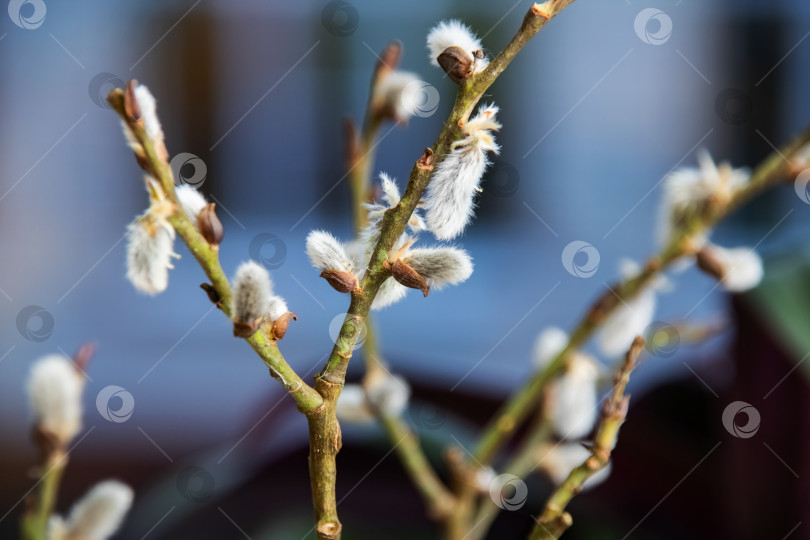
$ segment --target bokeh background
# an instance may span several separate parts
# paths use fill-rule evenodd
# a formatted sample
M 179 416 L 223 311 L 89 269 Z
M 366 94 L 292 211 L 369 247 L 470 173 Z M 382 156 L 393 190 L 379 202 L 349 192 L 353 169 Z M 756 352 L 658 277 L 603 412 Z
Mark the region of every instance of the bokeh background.
M 255 258 L 271 269 L 277 290 L 299 316 L 280 347 L 295 369 L 311 378 L 331 347 L 330 325 L 347 308 L 347 299 L 328 288 L 306 261 L 303 245 L 308 230 L 323 227 L 345 238 L 351 228 L 340 119 L 362 115 L 376 52 L 393 38 L 405 45 L 401 68 L 416 72 L 439 92 L 437 110 L 400 127 L 383 126 L 376 166 L 404 182 L 415 158 L 432 142 L 452 104 L 455 86 L 426 60 L 424 37 L 441 18 L 458 17 L 472 25 L 492 53 L 499 51 L 520 24 L 529 2 L 228 1 L 224 0 L 13 2 L 0 17 L 0 247 L 0 479 L 0 537 L 13 539 L 35 457 L 24 385 L 32 361 L 46 353 L 70 354 L 87 340 L 99 347 L 88 374 L 84 436 L 73 451 L 58 506 L 61 511 L 101 478 L 116 477 L 133 485 L 138 496 L 120 538 L 312 538 L 304 421 L 261 363 L 197 287 L 204 276 L 183 247 L 166 292 L 154 298 L 138 295 L 124 278 L 124 227 L 147 206 L 141 175 L 103 98 L 110 89 L 136 77 L 156 94 L 170 153 L 197 156 L 182 172 L 205 176 L 200 189 L 216 202 L 227 233 L 220 257 L 229 275 L 242 260 Z M 502 152 L 487 175 L 476 221 L 459 241 L 475 257 L 476 271 L 466 284 L 422 298 L 417 293 L 376 316 L 384 357 L 415 386 L 410 418 L 439 467 L 443 444 L 471 445 L 476 431 L 530 371 L 530 350 L 539 331 L 552 324 L 568 329 L 617 276 L 621 258 L 640 260 L 653 253 L 661 180 L 673 167 L 693 165 L 699 147 L 738 166 L 753 166 L 810 121 L 810 4 L 801 1 L 579 0 L 545 28 L 487 93 L 500 108 Z M 649 355 L 631 383 L 632 404 L 609 481 L 574 501 L 572 538 L 810 538 L 808 353 L 810 349 L 809 200 L 787 183 L 736 213 L 712 237 L 720 244 L 756 246 L 766 261 L 766 279 L 756 291 L 734 299 L 692 269 L 672 276 L 675 292 L 661 295 L 656 320 L 681 328 L 686 324 L 725 328 L 697 346 L 683 342 L 666 355 Z M 388 443 L 377 429 L 346 427 L 338 483 L 346 538 L 437 538 Z M 551 487 L 541 478 L 530 478 L 527 504 L 498 518 L 490 538 L 523 538 Z M 601 256 L 597 273 L 586 279 L 568 273 L 560 260 L 563 248 L 576 239 L 590 243 Z M 734 437 L 720 422 L 724 407 L 740 399 L 761 413 L 761 428 L 750 438 Z M 359 358 L 349 376 L 361 375 Z

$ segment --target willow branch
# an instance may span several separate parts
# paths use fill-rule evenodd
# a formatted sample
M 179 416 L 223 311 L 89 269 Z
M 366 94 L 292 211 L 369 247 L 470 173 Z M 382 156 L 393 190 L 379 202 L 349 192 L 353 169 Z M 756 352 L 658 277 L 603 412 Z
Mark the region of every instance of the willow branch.
M 592 449 L 592 455 L 583 463 L 571 471 L 566 479 L 551 495 L 530 536 L 530 540 L 547 540 L 556 539 L 572 524 L 572 518 L 564 511 L 567 505 L 575 495 L 579 493 L 588 479 L 608 465 L 611 453 L 617 442 L 619 430 L 626 417 L 630 398 L 624 394 L 631 373 L 637 364 L 638 357 L 644 345 L 644 340 L 639 336 L 635 340 L 626 355 L 625 361 L 616 374 L 611 394 L 603 404 L 600 422 L 597 428 Z
M 160 184 L 168 199 L 174 203 L 175 209 L 169 218 L 169 222 L 186 245 L 205 273 L 217 295 L 217 306 L 230 318 L 231 287 L 219 261 L 218 250 L 213 248 L 201 235 L 183 210 L 176 196 L 173 174 L 167 161 L 161 158 L 146 133 L 142 124 L 129 118 L 124 108 L 124 95 L 122 89 L 114 89 L 108 97 L 108 101 L 129 127 L 144 150 L 145 158 L 144 167 Z M 323 400 L 316 390 L 305 383 L 286 362 L 266 327 L 265 326 L 246 340 L 259 355 L 268 367 L 271 375 L 279 381 L 296 402 L 299 410 L 308 414 L 322 406 Z
M 734 210 L 764 190 L 775 185 L 796 172 L 798 151 L 810 141 L 810 129 L 807 129 L 783 147 L 769 155 L 753 172 L 747 185 L 735 194 L 727 204 L 719 206 L 704 214 L 694 216 L 662 251 L 648 260 L 641 273 L 612 287 L 610 291 L 596 301 L 577 326 L 564 349 L 553 359 L 543 371 L 537 373 L 521 388 L 513 394 L 484 431 L 475 450 L 476 459 L 484 463 L 489 463 L 501 447 L 521 424 L 535 407 L 546 385 L 564 366 L 566 357 L 587 342 L 606 319 L 618 306 L 634 297 L 652 282 L 654 278 L 681 258 L 695 253 L 692 238 L 710 229 Z

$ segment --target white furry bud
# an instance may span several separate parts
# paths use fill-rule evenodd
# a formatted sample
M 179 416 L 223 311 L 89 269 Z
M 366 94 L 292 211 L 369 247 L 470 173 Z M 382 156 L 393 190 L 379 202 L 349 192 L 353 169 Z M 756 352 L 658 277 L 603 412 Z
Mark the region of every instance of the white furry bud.
M 156 100 L 147 87 L 143 85 L 138 85 L 134 91 L 134 95 L 141 113 L 144 123 L 146 133 L 149 138 L 154 141 L 162 141 L 164 136 L 161 125 L 156 112 Z
M 743 292 L 755 287 L 760 283 L 764 273 L 762 261 L 754 249 L 746 247 L 730 248 L 725 248 L 717 246 L 712 246 L 712 253 L 723 266 L 724 274 L 721 282 L 724 289 L 731 292 Z
M 472 69 L 473 74 L 481 71 L 487 67 L 488 61 L 483 58 L 476 58 L 483 49 L 481 42 L 467 25 L 458 20 L 453 19 L 442 21 L 430 30 L 427 37 L 427 46 L 431 64 L 437 67 L 441 67 L 438 60 L 439 56 L 450 47 L 458 47 L 475 59 Z
M 321 270 L 337 270 L 349 273 L 354 273 L 354 264 L 345 247 L 340 241 L 328 232 L 320 230 L 316 230 L 309 233 L 306 240 L 306 248 L 307 254 L 313 266 Z
M 267 314 L 271 321 L 276 321 L 283 315 L 289 311 L 288 307 L 285 301 L 282 297 L 278 296 L 271 296 L 269 300 L 267 310 Z
M 544 369 L 557 355 L 563 351 L 568 344 L 569 338 L 566 332 L 559 328 L 551 326 L 545 329 L 541 332 L 536 341 L 533 352 L 533 366 L 538 370 Z
M 405 122 L 418 110 L 422 87 L 420 78 L 413 73 L 401 71 L 390 71 L 374 86 L 373 102 L 384 114 L 393 116 L 397 121 Z
M 367 424 L 374 421 L 374 416 L 366 401 L 365 392 L 361 385 L 354 384 L 346 384 L 339 395 L 335 411 L 337 416 L 340 421 L 352 424 Z
M 235 335 L 237 331 L 237 325 L 246 325 L 245 334 L 250 330 L 250 336 L 257 328 L 261 321 L 269 313 L 272 294 L 272 286 L 269 273 L 265 268 L 253 261 L 243 262 L 238 268 L 234 280 L 234 286 L 231 309 L 232 319 L 235 324 Z
M 376 311 L 382 309 L 403 299 L 407 294 L 408 289 L 389 276 L 380 287 L 371 306 L 371 309 Z
M 389 374 L 375 380 L 367 391 L 367 396 L 369 404 L 383 416 L 399 416 L 406 410 L 410 395 L 410 387 L 406 381 L 400 376 Z
M 82 403 L 82 393 L 84 386 L 84 379 L 70 360 L 58 355 L 49 355 L 34 363 L 28 383 L 28 391 L 31 405 L 37 426 L 44 431 L 53 436 L 63 445 L 67 445 L 81 429 Z
M 662 280 L 646 287 L 633 298 L 621 302 L 603 324 L 598 334 L 598 344 L 601 351 L 607 357 L 618 357 L 624 355 L 630 347 L 636 336 L 643 335 L 647 327 L 653 322 L 657 301 L 655 289 L 666 287 L 666 281 Z M 636 263 L 625 259 L 622 263 L 621 273 L 624 279 L 630 279 L 639 273 L 640 269 Z
M 479 191 L 482 177 L 489 163 L 487 152 L 499 153 L 499 147 L 495 142 L 491 132 L 500 129 L 501 125 L 494 120 L 499 108 L 493 105 L 483 105 L 476 116 L 467 122 L 463 131 L 466 137 L 452 144 L 451 151 L 437 166 L 428 186 L 424 201 L 427 226 L 439 240 L 449 240 L 461 234 L 473 216 L 475 194 Z
M 173 229 L 168 229 L 157 224 L 147 214 L 138 218 L 128 226 L 127 233 L 128 238 L 127 253 L 127 278 L 138 291 L 151 295 L 155 295 L 165 290 L 168 285 L 168 270 L 173 267 L 171 260 L 174 255 L 173 248 L 174 238 Z
M 472 275 L 473 267 L 469 254 L 464 250 L 452 247 L 432 247 L 430 248 L 416 248 L 408 250 L 403 260 L 425 279 L 430 287 L 438 289 L 448 285 L 454 285 L 467 280 Z
M 196 227 L 197 222 L 197 218 L 200 212 L 208 203 L 203 195 L 195 188 L 186 184 L 176 187 L 176 195 L 183 209 Z
M 592 455 L 590 451 L 578 443 L 563 443 L 552 445 L 544 445 L 541 449 L 542 458 L 539 462 L 539 467 L 543 469 L 555 485 L 559 485 L 563 483 L 573 469 L 583 464 Z M 610 473 L 611 465 L 609 464 L 589 478 L 583 485 L 583 489 L 589 489 L 605 481 Z
M 717 166 L 707 151 L 700 151 L 698 155 L 699 168 L 685 168 L 670 173 L 664 180 L 664 192 L 659 212 L 659 242 L 663 245 L 670 241 L 675 231 L 679 230 L 688 220 L 700 213 L 708 202 L 713 200 L 715 204 L 724 204 L 740 189 L 748 183 L 749 173 L 748 169 L 733 169 L 727 162 Z
M 108 540 L 119 528 L 132 503 L 133 495 L 131 488 L 117 481 L 104 481 L 95 486 L 77 503 L 72 508 L 69 518 L 60 525 L 64 532 L 64 539 L 99 540 Z
M 570 356 L 569 363 L 562 375 L 554 381 L 550 390 L 549 409 L 548 413 L 557 434 L 567 439 L 575 439 L 585 436 L 592 430 L 598 416 L 597 395 L 597 386 L 599 370 L 595 360 L 589 356 L 581 353 L 575 353 Z

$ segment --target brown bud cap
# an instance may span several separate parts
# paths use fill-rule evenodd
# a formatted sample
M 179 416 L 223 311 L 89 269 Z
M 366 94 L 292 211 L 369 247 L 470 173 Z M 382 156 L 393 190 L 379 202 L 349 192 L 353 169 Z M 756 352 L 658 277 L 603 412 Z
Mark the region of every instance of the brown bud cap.
M 399 63 L 402 51 L 402 46 L 401 42 L 395 40 L 388 43 L 383 50 L 382 50 L 375 68 L 373 80 L 377 83 L 385 76 L 396 69 Z
M 274 339 L 278 340 L 282 339 L 285 335 L 291 319 L 297 321 L 297 315 L 291 312 L 287 312 L 274 321 L 273 322 L 271 332 Z
M 324 270 L 319 276 L 323 278 L 337 291 L 343 293 L 347 293 L 355 291 L 359 289 L 359 282 L 356 276 L 350 273 L 337 270 Z
M 39 462 L 42 463 L 46 463 L 50 457 L 54 455 L 58 451 L 64 449 L 62 443 L 56 435 L 38 425 L 33 425 L 31 432 L 31 436 L 39 452 L 40 457 Z
M 135 97 L 134 90 L 138 83 L 135 79 L 129 81 L 129 82 L 126 86 L 124 94 L 124 108 L 126 115 L 129 120 L 134 122 L 139 120 L 141 117 L 141 113 L 139 105 Z
M 426 282 L 425 278 L 404 262 L 399 259 L 390 265 L 392 275 L 397 282 L 406 287 L 421 290 L 423 293 L 424 297 L 427 297 L 430 289 Z
M 427 147 L 423 154 L 417 162 L 417 168 L 425 170 L 432 170 L 434 167 L 434 154 L 431 148 Z
M 73 361 L 77 369 L 83 374 L 86 370 L 95 352 L 95 345 L 89 342 L 82 345 L 73 356 Z
M 251 337 L 258 329 L 260 325 L 261 319 L 256 319 L 258 320 L 250 322 L 234 321 L 233 324 L 233 333 L 234 337 L 247 338 Z
M 716 256 L 712 247 L 708 246 L 705 246 L 696 253 L 696 259 L 697 265 L 701 270 L 720 281 L 725 276 L 726 270 L 724 265 Z
M 474 58 L 470 53 L 459 47 L 455 46 L 451 46 L 443 51 L 437 58 L 438 63 L 442 68 L 454 82 L 459 83 L 464 79 L 471 75 Z
M 217 248 L 223 239 L 224 233 L 222 225 L 215 212 L 215 203 L 209 203 L 200 211 L 197 217 L 197 227 L 201 234 L 212 247 Z
M 200 288 L 205 291 L 210 301 L 218 306 L 220 304 L 221 298 L 219 294 L 216 290 L 211 284 L 207 283 L 201 283 Z

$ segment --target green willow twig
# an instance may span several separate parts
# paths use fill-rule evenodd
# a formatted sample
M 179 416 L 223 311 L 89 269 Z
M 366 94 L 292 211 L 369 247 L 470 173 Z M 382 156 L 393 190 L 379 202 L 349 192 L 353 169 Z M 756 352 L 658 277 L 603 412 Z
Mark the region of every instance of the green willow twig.
M 40 468 L 41 475 L 35 499 L 35 507 L 27 509 L 22 519 L 21 528 L 21 533 L 23 540 L 47 540 L 48 522 L 54 510 L 61 480 L 68 461 L 68 455 L 65 448 L 54 448 L 46 457 Z
M 533 540 L 556 540 L 572 523 L 572 517 L 564 510 L 573 497 L 581 491 L 586 481 L 609 464 L 611 453 L 617 442 L 619 430 L 626 417 L 630 397 L 623 395 L 631 373 L 637 364 L 638 357 L 644 345 L 644 340 L 638 335 L 626 355 L 625 361 L 616 374 L 611 394 L 603 404 L 600 422 L 596 431 L 590 457 L 571 471 L 566 479 L 551 495 L 529 538 Z
M 401 54 L 401 44 L 393 40 L 381 53 L 371 78 L 369 96 L 359 139 L 351 122 L 347 121 L 347 168 L 349 172 L 352 206 L 356 235 L 368 224 L 367 212 L 362 203 L 370 202 L 373 168 L 375 160 L 375 139 L 385 113 L 374 100 L 377 88 L 383 78 L 396 68 Z M 375 410 L 377 420 L 394 448 L 406 472 L 425 502 L 429 516 L 435 519 L 444 519 L 452 512 L 455 498 L 441 480 L 420 446 L 418 437 L 413 431 L 406 420 L 398 416 L 389 416 Z M 362 346 L 364 354 L 366 371 L 364 377 L 367 388 L 375 378 L 387 376 L 387 370 L 380 352 L 375 327 L 369 314 L 366 319 L 366 335 Z
M 124 92 L 120 89 L 115 89 L 108 95 L 108 101 L 129 127 L 137 140 L 144 148 L 146 169 L 160 184 L 166 196 L 175 205 L 175 209 L 169 218 L 169 222 L 205 272 L 218 296 L 217 306 L 230 318 L 230 301 L 232 294 L 231 287 L 219 261 L 218 250 L 213 248 L 201 235 L 183 210 L 176 196 L 173 174 L 167 161 L 161 158 L 146 133 L 142 122 L 133 121 L 126 113 L 124 103 Z M 270 337 L 266 327 L 245 339 L 264 361 L 273 377 L 280 381 L 289 394 L 293 397 L 300 411 L 310 414 L 323 406 L 323 400 L 316 390 L 305 383 L 287 363 L 278 349 L 276 341 Z
M 801 148 L 810 142 L 810 129 L 806 129 L 783 147 L 770 154 L 753 172 L 747 185 L 734 195 L 728 203 L 712 208 L 702 215 L 695 215 L 659 254 L 649 259 L 640 274 L 611 287 L 610 291 L 597 300 L 574 330 L 567 345 L 548 365 L 543 371 L 537 373 L 521 388 L 513 394 L 484 431 L 474 452 L 476 459 L 489 464 L 501 447 L 534 409 L 548 382 L 564 367 L 566 357 L 587 342 L 610 314 L 621 304 L 631 299 L 642 291 L 659 274 L 681 258 L 694 254 L 693 238 L 710 229 L 719 221 L 753 197 L 795 172 L 795 166 L 792 162 Z
M 505 49 L 479 74 L 460 83 L 453 108 L 434 144 L 427 149 L 411 170 L 407 187 L 398 205 L 386 211 L 382 218 L 380 237 L 372 252 L 368 268 L 361 281 L 362 293 L 353 293 L 349 309 L 336 342 L 325 366 L 315 377 L 315 388 L 324 398 L 324 408 L 316 414 L 309 415 L 310 433 L 314 429 L 323 430 L 330 435 L 317 438 L 318 446 L 311 448 L 310 471 L 313 488 L 323 488 L 322 492 L 314 493 L 317 527 L 321 538 L 339 538 L 341 527 L 337 515 L 334 485 L 335 458 L 340 448 L 340 432 L 335 413 L 335 404 L 345 380 L 346 371 L 355 345 L 373 301 L 383 281 L 390 276 L 390 271 L 384 265 L 396 240 L 404 231 L 408 221 L 428 185 L 434 166 L 442 160 L 449 151 L 451 143 L 461 137 L 461 128 L 484 93 L 504 70 L 517 54 L 545 24 L 574 0 L 549 0 L 541 4 L 534 4 L 527 13 L 520 28 Z

